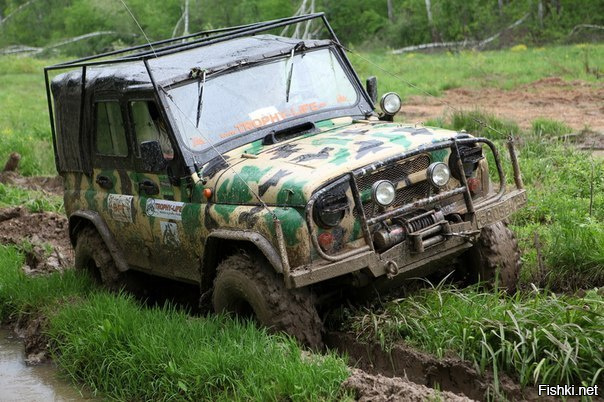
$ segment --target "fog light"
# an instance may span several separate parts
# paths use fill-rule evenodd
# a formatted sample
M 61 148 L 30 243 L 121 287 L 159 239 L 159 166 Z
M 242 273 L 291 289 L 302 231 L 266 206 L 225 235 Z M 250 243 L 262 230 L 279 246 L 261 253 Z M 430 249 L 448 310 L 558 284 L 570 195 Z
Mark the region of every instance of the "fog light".
M 396 191 L 394 185 L 390 181 L 386 180 L 379 180 L 373 184 L 372 191 L 372 196 L 375 202 L 384 207 L 390 205 L 394 200 L 396 195 Z
M 441 162 L 435 162 L 428 167 L 427 174 L 430 181 L 433 185 L 439 187 L 443 187 L 449 182 L 450 176 L 450 172 L 449 168 L 445 163 Z

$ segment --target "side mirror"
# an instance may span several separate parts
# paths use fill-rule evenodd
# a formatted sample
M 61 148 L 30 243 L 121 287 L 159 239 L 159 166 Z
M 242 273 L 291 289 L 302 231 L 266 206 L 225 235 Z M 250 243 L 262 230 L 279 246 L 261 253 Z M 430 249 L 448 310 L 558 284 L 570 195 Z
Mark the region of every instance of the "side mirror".
M 375 76 L 371 76 L 367 78 L 366 83 L 366 89 L 374 105 L 377 103 L 378 92 L 377 85 L 377 79 Z
M 140 150 L 142 161 L 142 167 L 144 171 L 149 172 L 155 172 L 163 170 L 167 167 L 167 162 L 164 157 L 161 147 L 158 141 L 145 141 L 140 144 Z

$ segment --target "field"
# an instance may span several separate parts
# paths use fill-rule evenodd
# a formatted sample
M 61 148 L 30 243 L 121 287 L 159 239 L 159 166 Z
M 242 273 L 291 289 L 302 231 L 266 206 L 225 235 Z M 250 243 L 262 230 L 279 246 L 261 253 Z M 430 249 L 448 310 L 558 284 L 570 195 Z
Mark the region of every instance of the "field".
M 354 399 L 378 388 L 381 397 L 412 389 L 418 399 L 456 399 L 446 390 L 477 398 L 530 397 L 532 387 L 539 383 L 589 385 L 603 383 L 604 305 L 604 148 L 604 44 L 538 48 L 517 47 L 504 51 L 395 55 L 351 52 L 350 57 L 361 77 L 377 74 L 381 93 L 396 90 L 404 96 L 403 111 L 396 119 L 463 130 L 493 139 L 502 148 L 507 135 L 515 136 L 529 205 L 511 218 L 510 225 L 518 238 L 522 254 L 521 289 L 516 295 L 475 287 L 458 290 L 448 280 L 432 284 L 411 280 L 408 297 L 390 296 L 371 304 L 337 310 L 332 330 L 357 344 L 367 344 L 386 357 L 403 347 L 426 361 L 449 364 L 484 380 L 486 385 L 474 394 L 466 388 L 446 383 L 445 377 L 408 374 L 419 386 L 399 378 L 393 386 L 383 374 L 404 376 L 387 364 L 366 365 L 354 348 L 331 346 L 351 353 L 348 359 L 335 352 L 316 356 L 302 349 L 286 336 L 269 334 L 250 323 L 219 316 L 201 317 L 189 314 L 186 306 L 169 303 L 148 307 L 126 294 L 110 295 L 69 269 L 74 258 L 65 234 L 52 229 L 65 227 L 60 190 L 50 181 L 33 177 L 55 175 L 41 67 L 60 60 L 0 57 L 0 164 L 14 151 L 22 155 L 19 185 L 0 184 L 0 243 L 0 289 L 0 320 L 21 327 L 43 326 L 45 336 L 32 343 L 32 353 L 40 352 L 39 346 L 50 341 L 50 354 L 71 380 L 107 397 L 119 399 L 283 399 L 308 400 Z M 52 273 L 31 278 L 20 269 L 25 263 L 29 271 Z M 376 375 L 349 369 L 356 364 Z

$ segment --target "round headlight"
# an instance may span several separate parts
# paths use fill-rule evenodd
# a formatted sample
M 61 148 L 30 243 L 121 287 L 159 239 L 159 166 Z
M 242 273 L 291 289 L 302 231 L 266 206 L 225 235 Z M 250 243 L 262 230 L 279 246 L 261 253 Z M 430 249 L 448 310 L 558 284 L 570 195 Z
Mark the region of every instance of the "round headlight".
M 375 202 L 382 206 L 386 206 L 390 205 L 394 201 L 396 193 L 395 187 L 390 181 L 386 180 L 379 180 L 373 184 L 372 191 L 372 195 Z
M 436 162 L 431 164 L 428 168 L 427 172 L 430 182 L 434 185 L 438 187 L 443 187 L 449 182 L 451 174 L 449 168 L 445 163 L 441 162 Z
M 380 106 L 383 112 L 388 115 L 394 115 L 400 110 L 402 103 L 400 96 L 396 93 L 390 92 L 383 95 L 380 101 Z

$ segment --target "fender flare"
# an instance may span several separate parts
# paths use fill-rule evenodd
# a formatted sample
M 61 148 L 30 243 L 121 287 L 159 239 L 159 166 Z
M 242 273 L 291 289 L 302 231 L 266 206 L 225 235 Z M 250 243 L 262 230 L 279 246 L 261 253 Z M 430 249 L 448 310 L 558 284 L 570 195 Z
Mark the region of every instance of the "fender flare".
M 245 241 L 254 244 L 263 254 L 278 273 L 283 273 L 283 266 L 281 258 L 278 251 L 268 239 L 259 233 L 254 231 L 242 230 L 214 229 L 207 237 L 205 242 L 206 247 L 209 239 L 214 238 L 228 240 Z
M 111 232 L 102 218 L 97 212 L 86 210 L 79 210 L 69 216 L 69 236 L 72 244 L 75 248 L 77 237 L 77 230 L 83 221 L 87 221 L 94 226 L 106 245 L 119 271 L 122 272 L 129 270 L 129 266 L 121 249 L 120 249 Z

